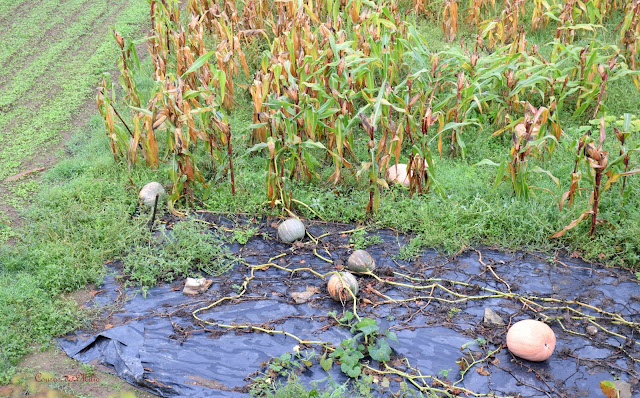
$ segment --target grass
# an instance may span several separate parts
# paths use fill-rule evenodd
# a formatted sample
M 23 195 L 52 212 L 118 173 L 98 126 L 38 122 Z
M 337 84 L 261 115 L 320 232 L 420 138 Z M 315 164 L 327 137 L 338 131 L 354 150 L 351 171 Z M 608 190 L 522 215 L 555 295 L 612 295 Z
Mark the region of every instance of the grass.
M 0 261 L 3 265 L 0 275 L 0 284 L 3 288 L 0 294 L 0 374 L 6 375 L 19 358 L 29 350 L 32 344 L 46 343 L 51 336 L 59 335 L 78 327 L 85 317 L 71 302 L 60 297 L 60 293 L 74 291 L 91 283 L 98 283 L 105 273 L 104 263 L 123 254 L 144 232 L 145 221 L 133 218 L 137 202 L 136 191 L 126 189 L 130 177 L 137 181 L 148 179 L 149 173 L 123 174 L 118 168 L 114 168 L 113 161 L 105 150 L 100 120 L 94 119 L 85 133 L 69 145 L 75 152 L 75 156 L 59 163 L 46 177 L 47 189 L 40 192 L 33 207 L 28 211 L 28 222 L 21 231 L 23 237 L 16 246 L 3 246 Z
M 159 280 L 229 270 L 229 256 L 213 247 L 220 247 L 220 237 L 204 234 L 203 226 L 192 223 L 175 232 L 183 237 L 159 247 L 145 229 L 149 214 L 137 212 L 137 189 L 149 180 L 168 182 L 165 164 L 157 172 L 113 162 L 102 121 L 95 117 L 67 143 L 62 158 L 40 181 L 27 178 L 3 185 L 10 193 L 1 203 L 24 212 L 25 224 L 17 230 L 6 215 L 0 215 L 0 242 L 16 239 L 16 246 L 3 245 L 0 251 L 0 383 L 8 382 L 18 360 L 36 344 L 46 344 L 53 337 L 81 326 L 88 316 L 61 295 L 99 282 L 106 272 L 105 262 L 121 257 L 132 282 L 148 288 Z M 640 179 L 630 176 L 625 201 L 612 191 L 603 195 L 600 216 L 610 223 L 600 226 L 595 239 L 588 238 L 586 222 L 559 239 L 548 238 L 586 210 L 587 194 L 580 195 L 571 209 L 558 210 L 555 196 L 539 190 L 529 201 L 515 197 L 507 182 L 491 190 L 496 170 L 473 165 L 485 158 L 500 161 L 509 153 L 509 138 L 490 138 L 491 128 L 486 124 L 482 130 L 464 132 L 468 147 L 466 160 L 436 157 L 436 173 L 447 195 L 444 199 L 432 193 L 411 197 L 399 187 L 383 192 L 380 209 L 371 217 L 366 214 L 367 180 L 349 176 L 335 188 L 327 180 L 329 169 L 318 182 L 307 184 L 292 182 L 293 196 L 310 206 L 313 212 L 300 206 L 299 215 L 333 221 L 367 223 L 372 228 L 391 227 L 417 235 L 401 252 L 406 259 L 417 255 L 426 247 L 436 247 L 450 254 L 465 246 L 494 245 L 509 249 L 578 252 L 585 258 L 609 264 L 636 267 L 640 262 L 637 240 L 640 235 Z M 115 42 L 105 36 L 86 33 L 112 22 L 123 35 L 131 34 L 147 15 L 146 1 L 95 1 L 88 7 L 86 2 L 70 0 L 59 6 L 55 0 L 41 1 L 35 11 L 17 14 L 15 10 L 27 8 L 27 0 L 0 3 L 0 15 L 20 15 L 25 17 L 3 23 L 9 28 L 0 31 L 0 41 L 16 44 L 0 49 L 0 86 L 4 92 L 0 102 L 0 145 L 0 180 L 15 174 L 38 157 L 59 155 L 52 149 L 61 140 L 59 132 L 69 130 L 91 95 L 99 74 L 112 69 L 117 53 Z M 204 209 L 226 212 L 246 212 L 261 215 L 281 213 L 265 204 L 264 159 L 248 153 L 252 107 L 249 93 L 238 88 L 236 98 L 239 103 L 230 120 L 233 129 L 237 195 L 232 197 L 227 178 L 221 173 L 209 176 L 209 189 L 201 195 Z M 610 85 L 607 102 L 608 114 L 617 116 L 640 109 L 640 97 L 627 79 Z M 567 188 L 573 154 L 569 145 L 558 148 L 552 161 L 532 161 L 561 178 L 563 188 Z M 448 48 L 432 23 L 420 21 L 420 28 L 435 50 Z M 274 393 L 278 396 L 302 396 L 303 387 L 293 382 Z M 587 121 L 567 119 L 565 126 L 568 136 L 578 138 L 578 128 Z M 554 189 L 547 177 L 534 175 L 532 185 Z M 364 233 L 353 243 L 365 248 L 370 242 Z M 202 264 L 213 257 L 220 259 L 213 269 L 205 269 Z M 530 41 L 542 43 L 547 34 L 531 35 Z M 254 232 L 237 233 L 237 241 L 248 239 Z M 38 37 L 54 37 L 51 43 L 38 41 Z M 257 50 L 249 64 L 256 65 Z M 148 80 L 139 86 L 150 88 Z M 358 143 L 361 155 L 365 144 Z
M 114 69 L 118 46 L 110 39 L 109 24 L 128 35 L 138 31 L 147 14 L 147 5 L 144 0 L 86 1 L 71 0 L 61 3 L 55 0 L 45 0 L 34 6 L 31 1 L 2 2 L 0 6 L 2 26 L 0 41 L 11 44 L 0 49 L 0 86 L 4 95 L 0 99 L 0 165 L 0 245 L 0 351 L 0 384 L 8 382 L 18 360 L 36 344 L 47 344 L 51 337 L 63 334 L 82 324 L 86 317 L 71 300 L 64 298 L 60 293 L 73 291 L 99 281 L 104 272 L 104 261 L 122 253 L 139 234 L 142 223 L 130 218 L 136 206 L 135 191 L 125 189 L 130 179 L 145 178 L 150 174 L 143 171 L 125 175 L 115 168 L 102 139 L 101 121 L 96 120 L 76 135 L 74 140 L 67 144 L 67 153 L 58 149 L 58 145 L 74 126 L 80 126 L 79 120 L 88 120 L 94 112 L 90 102 L 100 73 Z M 68 159 L 62 161 L 41 180 L 29 176 L 14 182 L 1 182 L 5 178 L 33 167 L 48 166 L 62 156 Z M 4 244 L 12 238 L 16 245 Z
M 147 288 L 155 286 L 160 281 L 170 282 L 176 279 L 182 279 L 186 277 L 202 277 L 202 273 L 209 275 L 218 275 L 228 271 L 233 267 L 234 259 L 228 249 L 224 245 L 225 241 L 224 237 L 208 232 L 208 226 L 196 220 L 189 220 L 175 225 L 170 232 L 163 230 L 158 238 L 147 236 L 137 242 L 135 249 L 125 255 L 123 259 L 125 275 L 128 275 L 133 285 L 142 286 L 143 294 L 146 294 Z
M 142 0 L 95 1 L 71 0 L 61 4 L 54 0 L 42 1 L 34 10 L 29 0 L 10 2 L 13 9 L 23 10 L 15 13 L 9 12 L 1 15 L 20 15 L 16 18 L 4 17 L 0 40 L 11 45 L 0 48 L 0 86 L 4 95 L 0 99 L 0 131 L 4 131 L 0 138 L 0 180 L 32 167 L 46 163 L 56 157 L 55 147 L 80 119 L 88 120 L 86 106 L 87 100 L 93 97 L 98 75 L 114 68 L 117 46 L 108 37 L 108 25 L 115 25 L 125 34 L 132 34 L 146 15 L 146 2 Z M 14 194 L 0 199 L 8 208 L 19 212 L 25 208 L 25 201 L 14 192 L 28 191 L 29 196 L 38 190 L 22 181 L 0 184 Z M 0 211 L 0 220 L 5 224 L 0 230 L 0 243 L 15 235 L 6 208 L 3 215 Z

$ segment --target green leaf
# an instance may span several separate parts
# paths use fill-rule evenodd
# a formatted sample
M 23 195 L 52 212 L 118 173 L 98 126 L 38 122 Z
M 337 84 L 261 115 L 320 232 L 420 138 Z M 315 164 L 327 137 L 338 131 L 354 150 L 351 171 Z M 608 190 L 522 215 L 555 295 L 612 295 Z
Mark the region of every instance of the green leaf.
M 327 358 L 325 353 L 321 358 L 320 360 L 320 364 L 323 369 L 328 372 L 332 367 L 333 363 L 333 358 Z
M 361 321 L 356 324 L 356 329 L 362 332 L 365 336 L 369 336 L 379 331 L 379 328 L 376 321 L 373 319 L 367 318 L 363 318 Z
M 629 132 L 631 128 L 631 122 L 632 116 L 630 113 L 626 113 L 624 114 L 623 131 L 625 132 Z
M 320 142 L 313 141 L 309 139 L 310 140 L 305 141 L 301 143 L 301 146 L 307 148 L 326 149 L 326 147 Z
M 381 108 L 383 96 L 385 91 L 387 82 L 386 83 L 386 79 L 382 84 L 378 94 L 378 96 L 375 103 L 374 108 L 373 114 L 371 119 L 371 123 L 374 128 L 376 127 L 377 123 L 381 113 Z
M 392 351 L 390 346 L 386 340 L 387 339 L 377 339 L 375 346 L 369 349 L 369 354 L 371 358 L 379 362 L 385 362 L 390 360 L 390 356 Z
M 392 332 L 387 332 L 386 335 L 387 339 L 397 343 L 398 341 L 398 339 L 396 333 Z
M 344 315 L 340 320 L 340 322 L 347 322 L 353 319 L 354 317 L 354 316 L 353 312 L 349 311 L 346 311 Z
M 551 172 L 543 169 L 538 166 L 535 166 L 532 170 L 533 172 L 545 174 L 549 176 L 554 182 L 557 185 L 558 189 L 561 189 L 560 182 L 558 178 L 554 176 L 553 175 Z
M 203 66 L 206 61 L 217 52 L 213 50 L 199 57 L 185 72 L 181 77 L 184 79 L 185 76 L 193 72 Z
M 615 387 L 615 384 L 611 381 L 606 380 L 600 382 L 600 388 L 607 398 L 618 398 L 619 396 L 618 391 Z
M 506 169 L 507 165 L 507 161 L 505 159 L 498 167 L 498 169 L 496 175 L 496 179 L 494 183 L 493 189 L 495 190 L 500 183 L 502 182 Z
M 341 370 L 351 378 L 355 378 L 359 376 L 361 372 L 361 367 L 359 363 L 358 365 L 352 367 L 347 365 L 344 363 L 342 363 L 341 368 Z
M 258 151 L 262 149 L 267 148 L 267 143 L 259 143 L 257 144 L 256 144 L 247 150 L 249 152 L 253 152 Z
M 279 359 L 284 362 L 289 361 L 291 359 L 292 355 L 289 353 L 285 353 L 281 355 Z
M 141 108 L 129 105 L 129 109 L 130 107 L 131 109 L 139 112 L 145 114 L 149 115 L 153 115 L 153 112 L 145 108 Z
M 501 165 L 492 161 L 489 159 L 483 159 L 483 160 L 473 165 L 476 166 L 486 165 L 493 166 L 497 167 Z

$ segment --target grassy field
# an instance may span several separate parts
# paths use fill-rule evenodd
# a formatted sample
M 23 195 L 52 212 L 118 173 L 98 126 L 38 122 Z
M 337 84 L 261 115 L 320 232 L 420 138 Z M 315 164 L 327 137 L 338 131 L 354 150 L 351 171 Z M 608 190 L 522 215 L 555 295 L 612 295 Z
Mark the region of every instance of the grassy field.
M 109 26 L 116 25 L 126 34 L 132 32 L 146 14 L 145 1 L 92 2 L 74 0 L 65 2 L 49 1 L 39 2 L 36 10 L 29 1 L 3 2 L 0 38 L 6 44 L 0 51 L 0 87 L 3 93 L 0 103 L 0 128 L 3 132 L 0 138 L 0 161 L 3 167 L 0 173 L 0 204 L 0 241 L 5 241 L 16 232 L 11 224 L 12 217 L 25 208 L 33 194 L 39 190 L 39 184 L 26 178 L 6 182 L 7 177 L 19 177 L 21 173 L 50 167 L 59 155 L 59 144 L 69 138 L 74 128 L 82 126 L 94 112 L 94 107 L 89 105 L 99 76 L 115 67 L 114 55 L 117 48 L 110 39 Z
M 96 127 L 87 123 L 95 113 L 95 87 L 101 74 L 115 70 L 118 49 L 109 29 L 113 25 L 124 34 L 139 34 L 141 25 L 148 14 L 147 3 L 143 0 L 96 1 L 44 1 L 36 3 L 18 0 L 0 2 L 0 40 L 5 44 L 0 49 L 0 132 L 0 244 L 0 383 L 6 383 L 14 372 L 19 359 L 37 344 L 48 344 L 51 337 L 71 330 L 89 319 L 69 296 L 59 296 L 60 291 L 72 291 L 99 279 L 103 261 L 127 246 L 131 231 L 136 228 L 125 222 L 129 201 L 120 172 L 116 170 L 102 147 L 90 155 Z M 83 160 L 66 161 L 79 147 L 83 148 Z M 59 161 L 55 171 L 41 177 Z M 117 228 L 118 223 L 126 225 L 124 229 Z
M 164 159 L 157 171 L 139 165 L 130 167 L 123 161 L 114 161 L 103 124 L 92 100 L 100 73 L 113 70 L 119 51 L 108 29 L 113 25 L 124 37 L 131 37 L 149 17 L 146 0 L 39 2 L 37 8 L 24 0 L 0 3 L 0 41 L 12 44 L 0 48 L 0 132 L 0 240 L 3 244 L 0 259 L 0 382 L 7 383 L 15 372 L 18 361 L 36 345 L 47 345 L 52 338 L 85 324 L 93 316 L 78 308 L 68 295 L 100 281 L 106 271 L 104 262 L 122 258 L 134 283 L 148 287 L 164 277 L 158 270 L 171 270 L 171 262 L 159 263 L 169 252 L 158 251 L 145 227 L 149 214 L 137 211 L 137 190 L 148 181 L 157 180 L 169 186 L 171 161 Z M 531 175 L 531 184 L 551 191 L 536 190 L 528 200 L 514 195 L 511 185 L 506 181 L 494 188 L 495 168 L 476 165 L 486 158 L 498 163 L 507 157 L 512 143 L 508 136 L 492 137 L 493 127 L 489 121 L 465 130 L 467 157 L 434 156 L 435 170 L 445 195 L 412 195 L 398 186 L 381 192 L 380 208 L 372 214 L 367 214 L 368 180 L 349 170 L 336 186 L 327 181 L 333 170 L 324 163 L 313 183 L 291 181 L 292 196 L 308 206 L 294 206 L 294 211 L 302 217 L 363 224 L 370 228 L 390 227 L 416 235 L 403 252 L 407 259 L 432 246 L 451 254 L 469 246 L 490 245 L 507 249 L 544 251 L 549 257 L 564 251 L 602 264 L 637 268 L 640 263 L 640 177 L 630 175 L 624 197 L 608 192 L 602 197 L 599 218 L 607 220 L 591 238 L 586 221 L 557 240 L 549 237 L 587 210 L 588 193 L 580 192 L 573 207 L 558 210 L 558 198 L 569 186 L 575 152 L 570 142 L 582 135 L 581 127 L 590 125 L 587 117 L 572 117 L 569 113 L 561 115 L 565 136 L 551 159 L 536 159 L 534 163 L 560 179 L 561 190 L 545 175 Z M 197 207 L 224 212 L 243 212 L 261 215 L 285 215 L 281 208 L 266 204 L 265 158 L 249 152 L 253 107 L 247 86 L 251 81 L 240 76 L 236 86 L 236 106 L 228 118 L 233 131 L 233 155 L 237 193 L 232 196 L 225 168 L 204 171 L 209 188 L 199 191 Z M 605 114 L 617 120 L 626 113 L 638 115 L 640 96 L 629 78 L 609 84 Z M 213 255 L 201 240 L 194 239 L 191 247 L 179 249 L 181 264 L 170 277 L 181 277 L 192 273 L 188 266 L 204 255 Z M 444 51 L 458 44 L 446 44 L 436 23 L 419 16 L 417 25 L 431 51 Z M 142 72 L 137 76 L 139 89 L 148 97 L 152 88 L 150 60 L 142 60 Z M 615 43 L 617 20 L 611 20 L 596 38 L 605 43 Z M 527 35 L 530 44 L 539 44 L 544 53 L 553 28 Z M 266 46 L 255 46 L 246 50 L 249 65 L 255 69 Z M 367 159 L 366 140 L 359 140 L 354 147 L 356 159 Z M 471 28 L 460 31 L 464 42 L 472 44 L 476 37 Z M 637 132 L 627 143 L 632 148 L 640 143 Z M 616 152 L 610 129 L 607 149 Z M 167 133 L 158 133 L 162 154 Z M 592 38 L 584 37 L 573 44 L 586 45 Z M 638 164 L 637 154 L 632 157 L 632 166 Z M 193 230 L 190 237 L 198 237 L 200 230 Z

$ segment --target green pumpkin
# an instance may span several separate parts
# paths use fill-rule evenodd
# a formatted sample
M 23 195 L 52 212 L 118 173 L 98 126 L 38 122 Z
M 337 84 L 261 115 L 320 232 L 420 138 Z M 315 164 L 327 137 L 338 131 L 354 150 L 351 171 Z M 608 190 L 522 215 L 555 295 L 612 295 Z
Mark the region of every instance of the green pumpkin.
M 363 250 L 357 250 L 352 253 L 348 259 L 347 264 L 347 269 L 355 273 L 362 273 L 373 272 L 376 266 L 375 261 L 371 255 L 367 251 Z
M 291 243 L 295 241 L 303 239 L 305 235 L 305 226 L 299 219 L 295 218 L 290 218 L 282 222 L 278 227 L 278 236 L 280 240 L 286 243 Z
M 333 274 L 328 281 L 327 289 L 330 296 L 336 301 L 343 303 L 347 302 L 353 299 L 353 296 L 357 295 L 359 288 L 358 282 L 354 276 L 347 272 L 342 272 L 339 274 Z M 352 295 L 349 291 L 350 291 L 354 294 Z

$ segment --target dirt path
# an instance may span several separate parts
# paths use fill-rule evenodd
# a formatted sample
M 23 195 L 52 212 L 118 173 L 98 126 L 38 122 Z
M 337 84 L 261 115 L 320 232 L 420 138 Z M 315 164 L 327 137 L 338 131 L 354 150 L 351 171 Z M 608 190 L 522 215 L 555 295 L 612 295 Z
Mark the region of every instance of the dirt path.
M 17 0 L 0 5 L 0 42 L 10 45 L 0 48 L 0 87 L 3 94 L 0 98 L 0 245 L 13 243 L 19 239 L 20 227 L 25 222 L 24 213 L 41 187 L 41 175 L 67 155 L 66 144 L 72 134 L 80 134 L 90 119 L 97 114 L 94 97 L 96 84 L 102 72 L 114 72 L 117 53 L 116 43 L 110 39 L 110 27 L 115 26 L 125 36 L 139 31 L 148 13 L 148 6 L 146 0 L 44 0 L 36 5 L 28 0 Z M 29 387 L 41 391 L 52 388 L 72 396 L 105 397 L 127 393 L 142 397 L 153 396 L 136 389 L 115 376 L 100 371 L 97 367 L 78 363 L 56 348 L 35 352 L 18 364 L 18 372 Z M 0 386 L 0 396 L 11 396 L 16 386 Z M 86 302 L 87 290 L 75 294 L 74 298 L 80 306 Z M 43 375 L 49 376 L 52 380 L 45 383 Z

